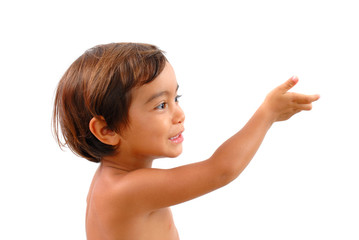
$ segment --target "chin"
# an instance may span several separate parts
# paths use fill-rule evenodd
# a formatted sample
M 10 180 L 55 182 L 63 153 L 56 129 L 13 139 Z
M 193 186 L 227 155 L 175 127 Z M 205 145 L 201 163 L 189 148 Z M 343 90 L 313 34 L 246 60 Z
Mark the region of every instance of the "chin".
M 175 158 L 178 157 L 181 153 L 177 154 L 173 155 L 167 157 L 171 158 Z
M 181 149 L 175 152 L 173 152 L 167 155 L 167 157 L 171 158 L 175 158 L 179 156 L 182 152 L 182 147 Z
M 179 156 L 182 152 L 182 148 L 176 151 L 172 151 L 162 152 L 163 153 L 158 152 L 157 154 L 152 154 L 153 158 L 153 159 L 166 158 L 175 158 Z

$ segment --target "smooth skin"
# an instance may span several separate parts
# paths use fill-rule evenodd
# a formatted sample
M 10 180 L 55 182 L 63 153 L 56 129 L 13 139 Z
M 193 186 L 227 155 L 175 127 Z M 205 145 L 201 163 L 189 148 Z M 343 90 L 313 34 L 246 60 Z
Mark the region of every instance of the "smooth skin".
M 119 146 L 115 155 L 103 158 L 91 185 L 87 201 L 86 231 L 88 240 L 113 240 L 117 239 L 128 240 L 175 240 L 179 238 L 169 207 L 195 198 L 224 186 L 235 179 L 244 169 L 256 153 L 266 134 L 274 122 L 286 120 L 295 114 L 303 110 L 311 110 L 313 102 L 319 99 L 319 95 L 307 95 L 288 92 L 299 80 L 294 76 L 268 94 L 265 100 L 245 126 L 237 133 L 220 146 L 209 159 L 191 164 L 165 170 L 151 168 L 153 160 L 160 157 L 177 157 L 182 151 L 184 114 L 178 103 L 178 97 L 177 92 L 178 86 L 174 72 L 171 65 L 167 63 L 162 73 L 152 82 L 133 90 L 133 97 L 129 112 L 130 125 L 120 133 L 114 132 L 108 129 L 105 120 L 100 116 L 93 118 L 89 125 L 91 132 L 101 141 L 108 144 Z

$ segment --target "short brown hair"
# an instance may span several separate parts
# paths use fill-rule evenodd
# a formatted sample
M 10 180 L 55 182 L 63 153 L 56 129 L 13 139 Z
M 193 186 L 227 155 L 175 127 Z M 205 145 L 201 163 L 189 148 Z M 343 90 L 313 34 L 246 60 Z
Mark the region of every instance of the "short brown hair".
M 102 116 L 110 129 L 119 132 L 128 125 L 128 111 L 131 101 L 131 90 L 135 87 L 141 86 L 152 81 L 161 73 L 165 66 L 167 60 L 162 51 L 155 46 L 147 44 L 131 43 L 110 43 L 112 44 L 98 45 L 88 50 L 75 61 L 65 73 L 58 84 L 54 103 L 53 120 L 53 132 L 58 143 L 61 148 L 66 145 L 76 154 L 94 162 L 100 162 L 101 158 L 114 153 L 117 146 L 107 145 L 98 140 L 91 132 L 89 128 L 89 123 L 92 118 Z M 61 129 L 64 142 L 60 141 L 59 124 Z

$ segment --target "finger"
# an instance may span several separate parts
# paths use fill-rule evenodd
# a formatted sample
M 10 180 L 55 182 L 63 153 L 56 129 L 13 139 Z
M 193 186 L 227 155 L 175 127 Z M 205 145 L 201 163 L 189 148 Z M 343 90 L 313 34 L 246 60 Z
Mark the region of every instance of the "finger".
M 283 93 L 285 93 L 296 85 L 298 81 L 298 78 L 295 76 L 293 76 L 284 83 L 278 87 L 278 91 L 279 90 Z
M 312 108 L 312 103 L 304 104 L 300 104 L 296 103 L 292 105 L 292 106 L 295 112 L 296 111 L 310 111 Z
M 302 104 L 308 104 L 318 100 L 320 97 L 320 96 L 316 94 L 317 95 L 308 95 L 296 93 L 292 93 L 292 100 L 297 103 Z
M 312 104 L 311 103 L 309 104 L 303 104 L 300 106 L 301 110 L 308 111 L 310 111 L 312 108 Z

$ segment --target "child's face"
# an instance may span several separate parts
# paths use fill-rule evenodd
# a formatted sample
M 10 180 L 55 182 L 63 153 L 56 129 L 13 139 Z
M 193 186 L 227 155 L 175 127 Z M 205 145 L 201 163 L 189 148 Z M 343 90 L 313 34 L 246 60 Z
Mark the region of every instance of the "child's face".
M 132 102 L 129 111 L 129 127 L 124 130 L 120 144 L 120 152 L 126 151 L 126 153 L 136 157 L 145 158 L 174 157 L 178 156 L 182 151 L 182 143 L 183 139 L 182 132 L 185 130 L 183 125 L 185 118 L 184 113 L 178 103 L 178 97 L 177 93 L 178 85 L 172 66 L 166 62 L 166 66 L 159 76 L 151 82 L 133 90 L 132 97 Z

